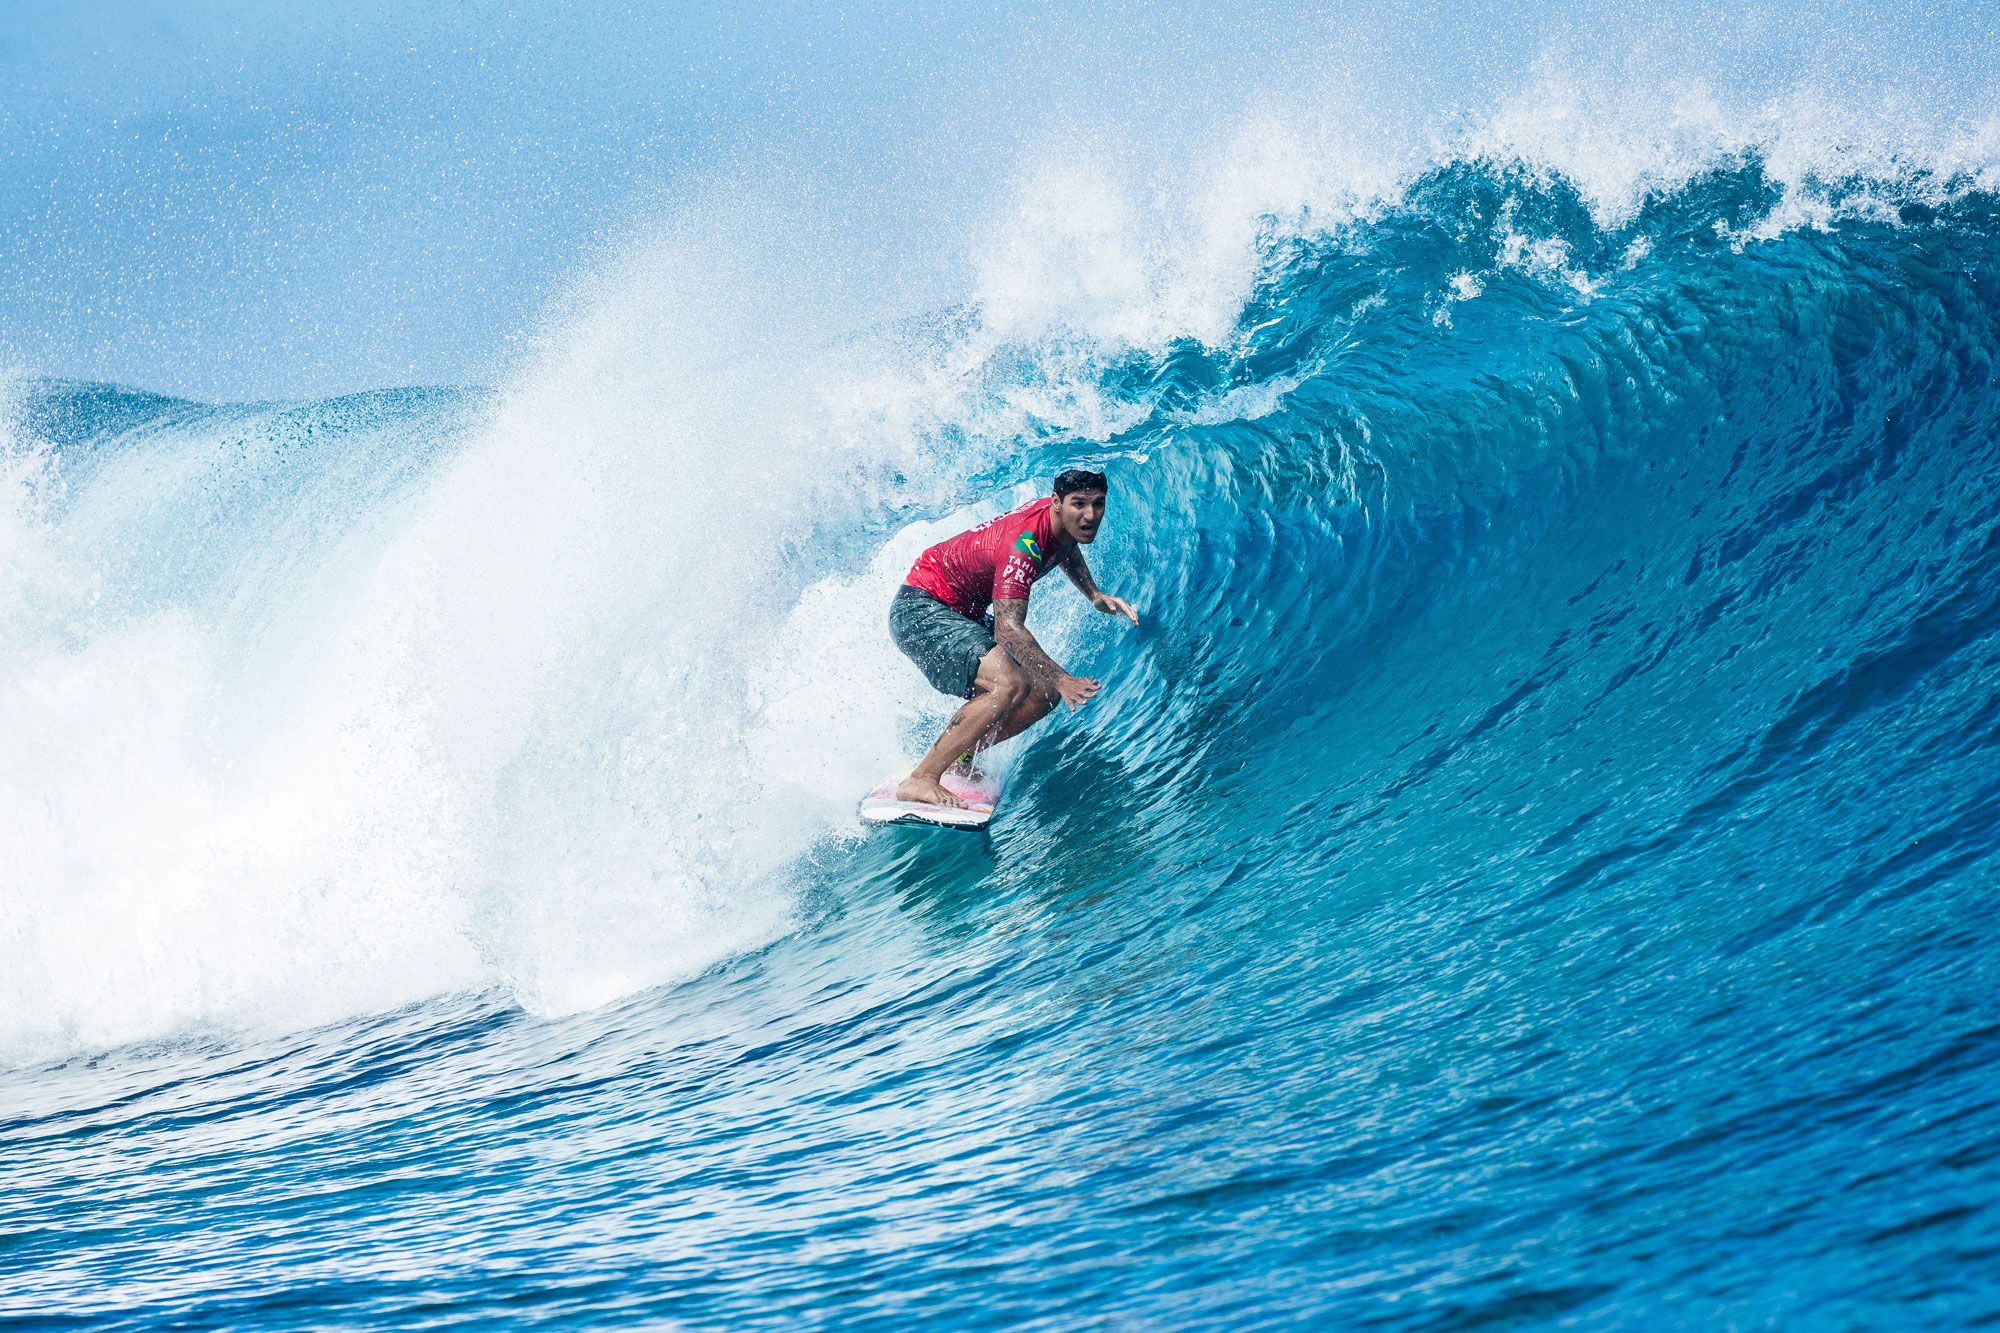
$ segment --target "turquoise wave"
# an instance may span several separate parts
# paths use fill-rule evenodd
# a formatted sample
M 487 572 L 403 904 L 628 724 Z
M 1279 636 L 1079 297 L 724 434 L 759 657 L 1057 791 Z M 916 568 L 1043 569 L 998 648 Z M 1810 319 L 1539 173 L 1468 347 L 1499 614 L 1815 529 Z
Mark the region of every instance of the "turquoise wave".
M 1228 338 L 1117 346 L 1064 331 L 986 346 L 970 374 L 979 404 L 1093 393 L 1101 432 L 1046 414 L 1002 439 L 978 411 L 920 421 L 917 459 L 809 454 L 739 494 L 602 474 L 675 499 L 676 540 L 618 549 L 557 589 L 633 580 L 643 596 L 457 622 L 447 599 L 393 632 L 355 629 L 418 519 L 508 417 L 506 394 L 400 391 L 313 404 L 217 407 L 48 382 L 16 394 L 20 496 L 5 705 L 21 729 L 2 806 L 67 854 L 21 861 L 6 1032 L 15 1064 L 0 1103 L 0 1312 L 18 1327 L 288 1328 L 326 1325 L 860 1327 L 1943 1326 L 1995 1315 L 1997 963 L 1983 923 L 2000 856 L 2000 204 L 1967 178 L 1819 181 L 1807 223 L 1756 156 L 1741 156 L 1608 220 L 1559 175 L 1500 160 L 1444 164 L 1378 207 L 1323 224 L 1269 221 L 1251 295 Z M 872 760 L 883 737 L 828 741 L 857 710 L 894 719 L 893 744 L 921 743 L 936 710 L 858 629 L 860 690 L 787 723 L 776 701 L 864 623 L 926 521 L 1077 462 L 1108 470 L 1114 508 L 1092 562 L 1146 617 L 1134 634 L 1045 593 L 1038 625 L 1105 693 L 1031 739 L 989 840 L 847 828 L 836 764 L 745 790 L 767 724 L 801 749 Z M 251 801 L 247 733 L 291 728 L 342 642 L 443 664 L 484 660 L 550 625 L 521 668 L 405 711 L 342 713 L 371 783 L 466 784 L 463 802 L 383 810 L 340 788 L 393 859 L 214 859 L 295 806 Z M 133 765 L 216 796 L 189 805 L 36 777 L 77 744 L 130 744 Z M 146 903 L 226 887 L 92 952 L 63 903 Z M 285 982 L 319 956 L 384 983 L 302 1008 Z M 183 694 L 113 686 L 129 641 L 141 666 L 215 656 Z M 981 322 L 972 309 L 882 337 L 962 353 Z M 739 520 L 765 553 L 743 582 L 705 541 Z M 500 756 L 441 739 L 520 700 Z M 81 853 L 134 810 L 155 812 L 130 857 Z M 204 830 L 201 848 L 156 864 L 165 810 Z M 646 806 L 676 764 L 724 785 Z M 173 758 L 148 758 L 157 709 L 181 710 Z M 709 654 L 665 653 L 678 607 Z M 771 806 L 759 822 L 718 815 L 732 795 Z

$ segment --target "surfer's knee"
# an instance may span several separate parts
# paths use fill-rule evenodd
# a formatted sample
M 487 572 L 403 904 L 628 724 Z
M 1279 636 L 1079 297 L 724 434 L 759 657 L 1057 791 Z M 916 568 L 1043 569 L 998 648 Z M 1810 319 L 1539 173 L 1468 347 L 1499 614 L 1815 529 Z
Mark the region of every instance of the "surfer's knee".
M 999 683 L 996 692 L 1002 705 L 1010 712 L 1019 707 L 1028 697 L 1031 692 L 1031 684 L 1024 675 L 1017 673 L 1006 678 Z
M 982 670 L 980 682 L 1003 708 L 1010 711 L 1020 705 L 1030 694 L 1031 683 L 1025 672 L 1009 660 L 1003 659 L 989 670 Z

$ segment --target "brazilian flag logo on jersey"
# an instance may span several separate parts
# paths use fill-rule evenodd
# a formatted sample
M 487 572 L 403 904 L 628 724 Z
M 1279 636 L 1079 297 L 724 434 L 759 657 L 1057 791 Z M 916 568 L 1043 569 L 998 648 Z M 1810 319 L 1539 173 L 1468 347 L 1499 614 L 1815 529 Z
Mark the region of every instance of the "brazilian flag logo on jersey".
M 1032 530 L 1028 530 L 1021 533 L 1014 545 L 1014 549 L 1025 553 L 1038 564 L 1043 560 L 1041 550 Z

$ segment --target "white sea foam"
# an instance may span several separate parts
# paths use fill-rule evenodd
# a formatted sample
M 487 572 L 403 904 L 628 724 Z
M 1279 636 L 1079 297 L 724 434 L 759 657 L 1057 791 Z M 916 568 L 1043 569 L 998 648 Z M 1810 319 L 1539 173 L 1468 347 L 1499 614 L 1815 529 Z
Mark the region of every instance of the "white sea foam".
M 1884 201 L 1917 198 L 1936 205 L 1971 189 L 1992 191 L 2000 173 L 2000 114 L 1938 105 L 1888 89 L 1835 97 L 1816 84 L 1802 84 L 1754 97 L 1726 94 L 1705 78 L 1655 73 L 1639 65 L 1615 74 L 1544 61 L 1531 82 L 1442 148 L 1443 155 L 1519 162 L 1561 176 L 1579 189 L 1601 226 L 1622 226 L 1649 196 L 1673 191 L 1719 165 L 1756 157 L 1783 197 L 1762 224 L 1764 236 L 1799 226 L 1822 225 L 1838 212 L 1893 214 Z
M 399 487 L 359 486 L 338 451 L 384 466 L 397 450 L 347 432 L 313 450 L 288 449 L 277 413 L 202 412 L 119 442 L 54 513 L 36 497 L 51 481 L 46 453 L 8 448 L 3 566 L 12 634 L 0 654 L 0 886 L 5 886 L 0 1058 L 28 1061 L 211 1025 L 295 1026 L 453 990 L 500 986 L 536 1013 L 568 1012 L 697 971 L 789 928 L 800 854 L 851 827 L 853 802 L 948 710 L 886 640 L 886 601 L 918 549 L 1005 500 L 953 513 L 963 475 L 935 434 L 951 421 L 981 455 L 1029 410 L 1087 429 L 1094 406 L 991 393 L 961 347 L 880 337 L 836 341 L 787 287 L 779 253 L 740 253 L 691 226 L 644 245 L 579 289 L 539 353 L 452 451 Z M 939 513 L 867 548 L 851 541 L 892 503 Z

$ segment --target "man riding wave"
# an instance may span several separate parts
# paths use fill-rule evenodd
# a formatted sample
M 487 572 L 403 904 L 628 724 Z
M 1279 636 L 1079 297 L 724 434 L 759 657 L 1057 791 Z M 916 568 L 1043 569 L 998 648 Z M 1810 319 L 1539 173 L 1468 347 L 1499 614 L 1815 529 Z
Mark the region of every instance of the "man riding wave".
M 939 783 L 951 763 L 1020 733 L 1046 715 L 1059 699 L 1075 709 L 1099 691 L 1099 681 L 1071 675 L 1043 650 L 1024 623 L 1031 587 L 1048 569 L 1058 566 L 1100 613 L 1125 615 L 1136 628 L 1139 619 L 1129 603 L 1098 590 L 1080 548 L 1094 541 L 1105 513 L 1108 484 L 1104 473 L 1069 469 L 1056 477 L 1052 493 L 927 549 L 913 565 L 890 608 L 890 631 L 897 645 L 941 692 L 968 699 L 915 769 L 897 788 L 896 799 L 956 807 L 964 804 Z

